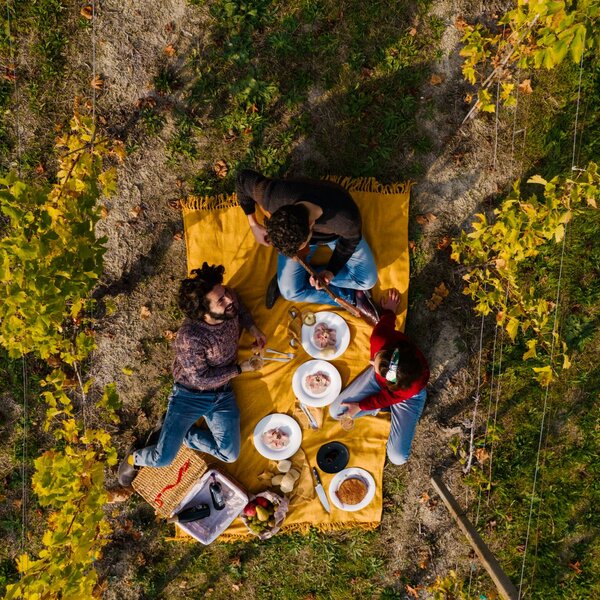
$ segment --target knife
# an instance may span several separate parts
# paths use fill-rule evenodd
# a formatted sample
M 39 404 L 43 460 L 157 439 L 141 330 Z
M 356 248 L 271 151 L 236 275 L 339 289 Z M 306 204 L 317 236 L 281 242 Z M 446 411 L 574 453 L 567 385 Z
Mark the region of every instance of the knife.
M 313 467 L 312 470 L 316 482 L 315 489 L 320 500 L 326 512 L 330 514 L 330 505 L 324 489 L 319 475 L 315 467 Z

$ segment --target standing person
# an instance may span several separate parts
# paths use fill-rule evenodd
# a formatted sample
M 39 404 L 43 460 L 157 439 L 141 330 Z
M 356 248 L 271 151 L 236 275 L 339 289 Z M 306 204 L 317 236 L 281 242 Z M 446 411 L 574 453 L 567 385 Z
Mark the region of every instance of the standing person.
M 246 329 L 255 337 L 257 347 L 263 347 L 267 341 L 264 333 L 259 329 L 233 289 L 222 285 L 224 266 L 210 266 L 205 262 L 200 269 L 192 270 L 192 276 L 181 281 L 178 298 L 179 307 L 186 317 L 174 341 L 175 355 L 173 369 L 174 383 L 167 410 L 157 443 L 140 449 L 131 448 L 119 467 L 119 483 L 127 488 L 136 476 L 136 470 L 142 466 L 164 467 L 172 463 L 183 442 L 189 447 L 209 454 L 225 462 L 233 462 L 238 458 L 240 446 L 240 421 L 239 412 L 230 381 L 243 372 L 254 370 L 249 360 L 237 362 L 238 345 L 242 327 Z M 204 416 L 208 429 L 197 427 L 194 422 Z
M 392 288 L 384 296 L 380 303 L 382 309 L 381 318 L 373 330 L 370 341 L 370 366 L 353 380 L 330 406 L 330 415 L 337 420 L 346 417 L 357 418 L 368 415 L 375 415 L 382 409 L 389 407 L 391 414 L 391 428 L 387 446 L 387 454 L 390 461 L 398 465 L 404 464 L 408 459 L 417 423 L 423 410 L 426 398 L 426 387 L 430 373 L 428 364 L 423 354 L 407 336 L 395 329 L 396 311 L 400 301 L 400 292 Z
M 366 311 L 377 320 L 378 315 L 368 292 L 377 282 L 377 269 L 372 252 L 362 234 L 362 224 L 360 212 L 349 192 L 339 185 L 330 181 L 290 179 L 269 179 L 254 171 L 244 170 L 237 177 L 237 195 L 256 241 L 263 245 L 272 245 L 279 253 L 277 275 L 271 282 L 267 291 L 266 306 L 271 308 L 279 294 L 289 301 L 328 304 L 335 303 L 321 287 L 327 283 L 338 296 Z M 327 245 L 333 252 L 326 266 L 313 279 L 293 256 L 306 252 L 306 261 L 310 259 L 319 245 Z M 266 227 L 258 223 L 255 212 L 257 205 L 267 216 Z

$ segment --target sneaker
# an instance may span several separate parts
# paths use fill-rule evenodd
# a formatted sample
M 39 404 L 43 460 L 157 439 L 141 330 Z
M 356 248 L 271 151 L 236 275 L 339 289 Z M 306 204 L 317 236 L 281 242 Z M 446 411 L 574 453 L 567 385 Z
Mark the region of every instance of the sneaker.
M 368 290 L 356 290 L 355 295 L 355 305 L 361 312 L 364 316 L 371 320 L 374 326 L 379 321 L 380 317 L 379 310 L 370 293 Z
M 129 459 L 133 454 L 134 451 L 140 448 L 139 441 L 130 446 L 119 466 L 118 471 L 118 481 L 121 486 L 125 488 L 130 487 L 138 472 L 140 467 L 130 464 Z
M 277 275 L 276 273 L 269 283 L 267 289 L 265 299 L 265 305 L 267 309 L 271 309 L 274 305 L 277 299 L 281 294 L 278 284 Z

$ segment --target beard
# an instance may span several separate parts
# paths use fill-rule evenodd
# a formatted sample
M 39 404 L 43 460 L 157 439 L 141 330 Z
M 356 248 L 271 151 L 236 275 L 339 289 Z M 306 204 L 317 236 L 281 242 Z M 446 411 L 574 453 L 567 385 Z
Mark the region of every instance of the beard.
M 230 320 L 238 316 L 238 310 L 236 306 L 232 304 L 222 313 L 217 313 L 210 311 L 206 313 L 212 318 L 219 321 L 223 321 Z

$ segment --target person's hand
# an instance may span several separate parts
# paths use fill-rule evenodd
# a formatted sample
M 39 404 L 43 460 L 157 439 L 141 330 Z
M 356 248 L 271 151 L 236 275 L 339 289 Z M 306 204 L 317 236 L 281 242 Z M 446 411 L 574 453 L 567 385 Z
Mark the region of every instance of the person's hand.
M 255 371 L 260 369 L 262 365 L 261 366 L 262 361 L 252 361 L 252 359 L 248 359 L 238 363 L 242 373 Z
M 271 245 L 269 241 L 267 236 L 267 232 L 266 228 L 262 225 L 256 223 L 249 226 L 257 242 L 262 245 L 267 246 Z
M 400 303 L 401 296 L 399 290 L 392 288 L 385 292 L 380 301 L 380 305 L 383 310 L 390 310 L 395 313 Z
M 311 286 L 318 290 L 323 289 L 323 284 L 328 285 L 334 277 L 333 273 L 329 271 L 325 270 L 316 274 L 316 277 L 311 276 L 309 280 Z
M 252 347 L 256 349 L 255 354 L 259 353 L 265 347 L 267 342 L 267 338 L 265 334 L 254 324 L 249 331 L 254 338 L 255 338 L 255 342 L 254 342 Z
M 358 402 L 342 402 L 341 405 L 347 408 L 346 409 L 342 416 L 353 418 L 361 411 L 360 407 Z

